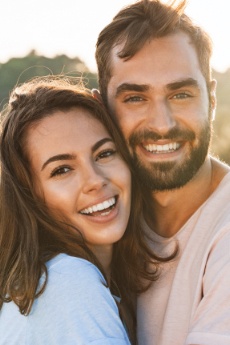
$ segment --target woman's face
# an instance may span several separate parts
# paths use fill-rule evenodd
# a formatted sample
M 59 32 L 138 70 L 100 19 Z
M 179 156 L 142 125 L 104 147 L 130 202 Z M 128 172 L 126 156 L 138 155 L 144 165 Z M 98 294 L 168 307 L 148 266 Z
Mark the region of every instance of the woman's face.
M 81 108 L 76 108 L 66 112 L 58 111 L 44 119 L 28 130 L 27 141 L 27 149 L 35 184 L 36 192 L 44 199 L 47 206 L 57 218 L 67 220 L 83 234 L 88 244 L 92 246 L 98 246 L 112 244 L 119 240 L 124 234 L 129 217 L 131 200 L 131 177 L 129 169 L 116 151 L 114 142 L 103 125 L 86 110 Z

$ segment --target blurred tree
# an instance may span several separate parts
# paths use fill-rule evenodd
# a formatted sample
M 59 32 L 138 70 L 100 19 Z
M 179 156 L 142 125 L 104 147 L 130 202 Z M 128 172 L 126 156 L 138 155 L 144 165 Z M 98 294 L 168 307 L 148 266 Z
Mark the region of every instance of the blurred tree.
M 0 64 L 0 110 L 4 105 L 8 101 L 9 93 L 13 88 L 17 84 L 19 84 L 36 76 L 64 74 L 70 76 L 78 77 L 82 77 L 87 87 L 92 88 L 97 88 L 97 75 L 90 72 L 85 64 L 78 58 L 70 58 L 65 55 L 59 55 L 52 58 L 47 58 L 47 57 L 38 55 L 34 49 L 28 55 L 22 58 L 13 58 L 4 64 Z

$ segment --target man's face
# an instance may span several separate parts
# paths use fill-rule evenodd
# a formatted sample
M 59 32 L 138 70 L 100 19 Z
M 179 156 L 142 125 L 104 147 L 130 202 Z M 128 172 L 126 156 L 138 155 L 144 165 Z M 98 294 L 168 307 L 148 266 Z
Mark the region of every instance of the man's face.
M 136 171 L 141 181 L 153 190 L 168 190 L 182 187 L 194 176 L 203 163 L 207 155 L 211 133 L 211 113 L 215 106 L 215 82 L 211 82 L 211 106 L 209 102 L 209 97 L 205 79 L 201 72 L 199 63 L 195 49 L 186 34 L 181 32 L 147 42 L 141 50 L 129 60 L 125 61 L 116 56 L 122 46 L 115 47 L 111 54 L 111 68 L 112 76 L 109 82 L 107 94 L 110 111 L 116 117 L 125 137 L 136 166 Z

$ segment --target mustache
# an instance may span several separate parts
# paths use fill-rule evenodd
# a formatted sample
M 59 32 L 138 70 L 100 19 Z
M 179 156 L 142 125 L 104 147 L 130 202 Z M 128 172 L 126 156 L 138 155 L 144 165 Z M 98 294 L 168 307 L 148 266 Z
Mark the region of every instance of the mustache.
M 177 128 L 179 127 L 175 127 L 170 130 L 169 130 L 167 134 L 163 135 L 161 135 L 158 133 L 153 131 L 147 130 L 140 131 L 132 134 L 129 139 L 129 144 L 132 148 L 144 141 L 151 140 L 157 141 L 158 140 L 162 140 L 179 141 L 188 141 L 195 140 L 195 134 L 193 131 Z

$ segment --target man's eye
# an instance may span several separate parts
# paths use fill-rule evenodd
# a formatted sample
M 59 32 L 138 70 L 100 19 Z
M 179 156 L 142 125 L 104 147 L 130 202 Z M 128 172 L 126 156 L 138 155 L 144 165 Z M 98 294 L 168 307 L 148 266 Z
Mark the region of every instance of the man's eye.
M 184 92 L 180 92 L 182 93 L 179 93 L 173 96 L 172 98 L 177 99 L 184 99 L 189 98 L 192 96 L 189 94 Z
M 139 96 L 129 96 L 131 97 L 127 97 L 124 101 L 124 103 L 129 103 L 130 101 L 130 103 L 134 102 L 132 103 L 143 101 L 143 98 Z
M 97 161 L 103 159 L 105 159 L 112 156 L 116 154 L 116 150 L 114 149 L 106 149 L 108 150 L 104 150 L 97 155 L 96 160 Z
M 55 168 L 51 173 L 51 177 L 63 175 L 67 173 L 71 170 L 73 170 L 70 167 L 66 166 L 60 166 L 62 167 Z

